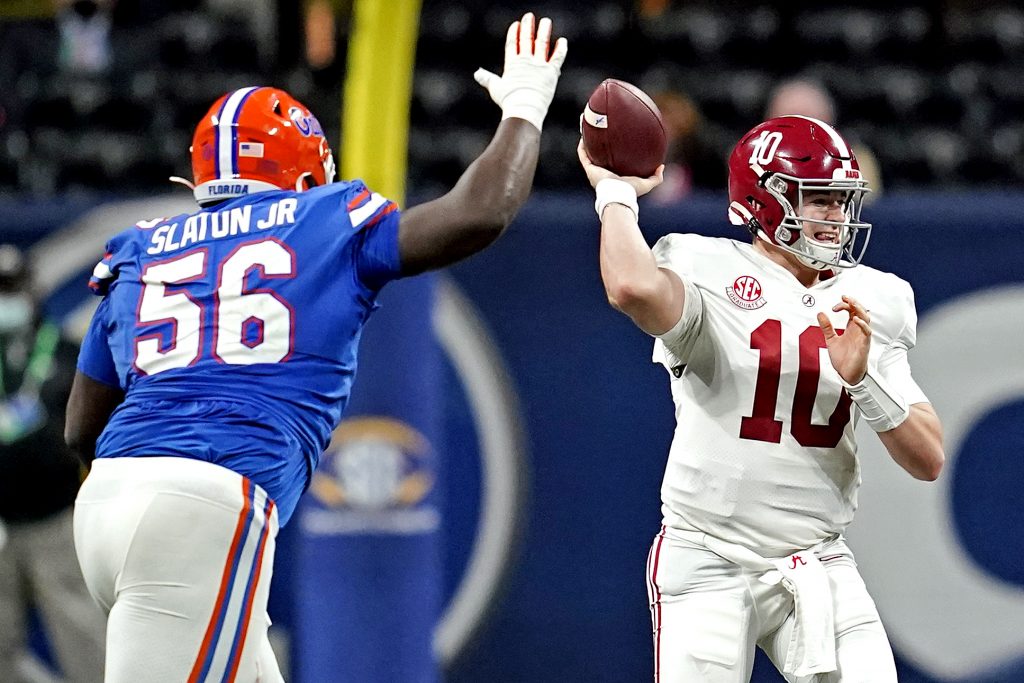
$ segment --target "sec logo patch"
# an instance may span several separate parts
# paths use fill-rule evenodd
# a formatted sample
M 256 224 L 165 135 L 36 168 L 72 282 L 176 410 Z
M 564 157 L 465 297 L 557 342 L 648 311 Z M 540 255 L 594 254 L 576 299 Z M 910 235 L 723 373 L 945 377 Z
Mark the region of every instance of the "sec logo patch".
M 744 275 L 735 279 L 731 286 L 726 288 L 727 295 L 734 305 L 746 310 L 752 310 L 757 309 L 763 306 L 767 303 L 762 293 L 762 289 L 758 280 L 752 276 Z

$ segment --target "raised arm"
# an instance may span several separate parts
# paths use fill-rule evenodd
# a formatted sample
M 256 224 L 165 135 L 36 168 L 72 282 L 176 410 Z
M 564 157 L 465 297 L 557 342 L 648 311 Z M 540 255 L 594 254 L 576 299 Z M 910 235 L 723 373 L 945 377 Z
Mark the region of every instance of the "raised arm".
M 559 38 L 549 56 L 551 21 L 546 17 L 536 23 L 532 12 L 510 26 L 506 39 L 504 71 L 501 77 L 481 69 L 475 73 L 476 80 L 486 88 L 503 113 L 502 120 L 491 143 L 463 174 L 453 189 L 438 199 L 408 209 L 402 213 L 398 236 L 403 273 L 408 275 L 442 267 L 480 251 L 498 238 L 510 223 L 529 195 L 537 163 L 542 123 L 553 96 L 567 48 L 566 39 Z
M 600 254 L 600 269 L 608 301 L 613 307 L 629 316 L 635 324 L 649 334 L 660 335 L 670 330 L 679 320 L 683 312 L 684 286 L 678 275 L 669 269 L 660 268 L 638 225 L 637 197 L 650 191 L 662 181 L 664 166 L 660 167 L 655 175 L 649 178 L 620 177 L 609 171 L 593 164 L 587 155 L 581 139 L 578 149 L 579 159 L 597 195 L 596 207 L 601 221 Z

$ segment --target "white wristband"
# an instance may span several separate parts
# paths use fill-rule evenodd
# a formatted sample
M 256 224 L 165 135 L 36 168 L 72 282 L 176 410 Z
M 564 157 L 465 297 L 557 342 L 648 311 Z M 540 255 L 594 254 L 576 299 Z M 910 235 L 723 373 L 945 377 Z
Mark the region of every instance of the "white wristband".
M 904 398 L 894 391 L 880 375 L 876 375 L 869 371 L 857 384 L 851 385 L 841 380 L 847 392 L 858 407 L 867 424 L 876 432 L 888 431 L 897 427 L 909 417 L 910 411 L 909 406 Z
M 526 120 L 539 130 L 542 130 L 543 122 L 547 112 L 548 105 L 540 101 L 530 92 L 524 92 L 522 97 L 516 97 L 517 93 L 512 93 L 507 97 L 503 106 L 502 120 L 510 118 L 518 118 Z
M 628 183 L 616 178 L 606 178 L 599 181 L 595 188 L 596 194 L 595 209 L 600 219 L 606 206 L 612 203 L 620 204 L 631 210 L 638 222 L 638 207 L 636 190 Z

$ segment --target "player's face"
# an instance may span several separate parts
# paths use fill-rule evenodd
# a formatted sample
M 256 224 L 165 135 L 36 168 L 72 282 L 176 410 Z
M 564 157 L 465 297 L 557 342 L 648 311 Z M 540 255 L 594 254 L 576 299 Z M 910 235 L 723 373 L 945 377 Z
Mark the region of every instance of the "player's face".
M 845 207 L 848 200 L 848 193 L 836 191 L 831 192 L 823 191 L 807 191 L 803 196 L 799 214 L 801 218 L 812 219 L 801 223 L 805 236 L 816 241 L 837 244 L 841 238 L 839 225 L 829 225 L 815 221 L 828 221 L 841 222 L 845 220 Z

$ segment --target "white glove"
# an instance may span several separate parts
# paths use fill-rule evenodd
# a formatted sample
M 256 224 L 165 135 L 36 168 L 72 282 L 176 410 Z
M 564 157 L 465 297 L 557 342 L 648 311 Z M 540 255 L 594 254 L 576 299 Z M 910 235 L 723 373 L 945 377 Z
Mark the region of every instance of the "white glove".
M 513 117 L 525 119 L 540 130 L 546 113 L 553 98 L 561 67 L 567 52 L 567 42 L 564 37 L 558 39 L 549 59 L 548 52 L 552 24 L 549 18 L 542 18 L 534 35 L 534 14 L 528 13 L 510 26 L 506 37 L 504 69 L 501 77 L 481 68 L 474 73 L 475 80 L 487 89 L 492 99 L 501 107 L 503 114 L 502 119 Z

